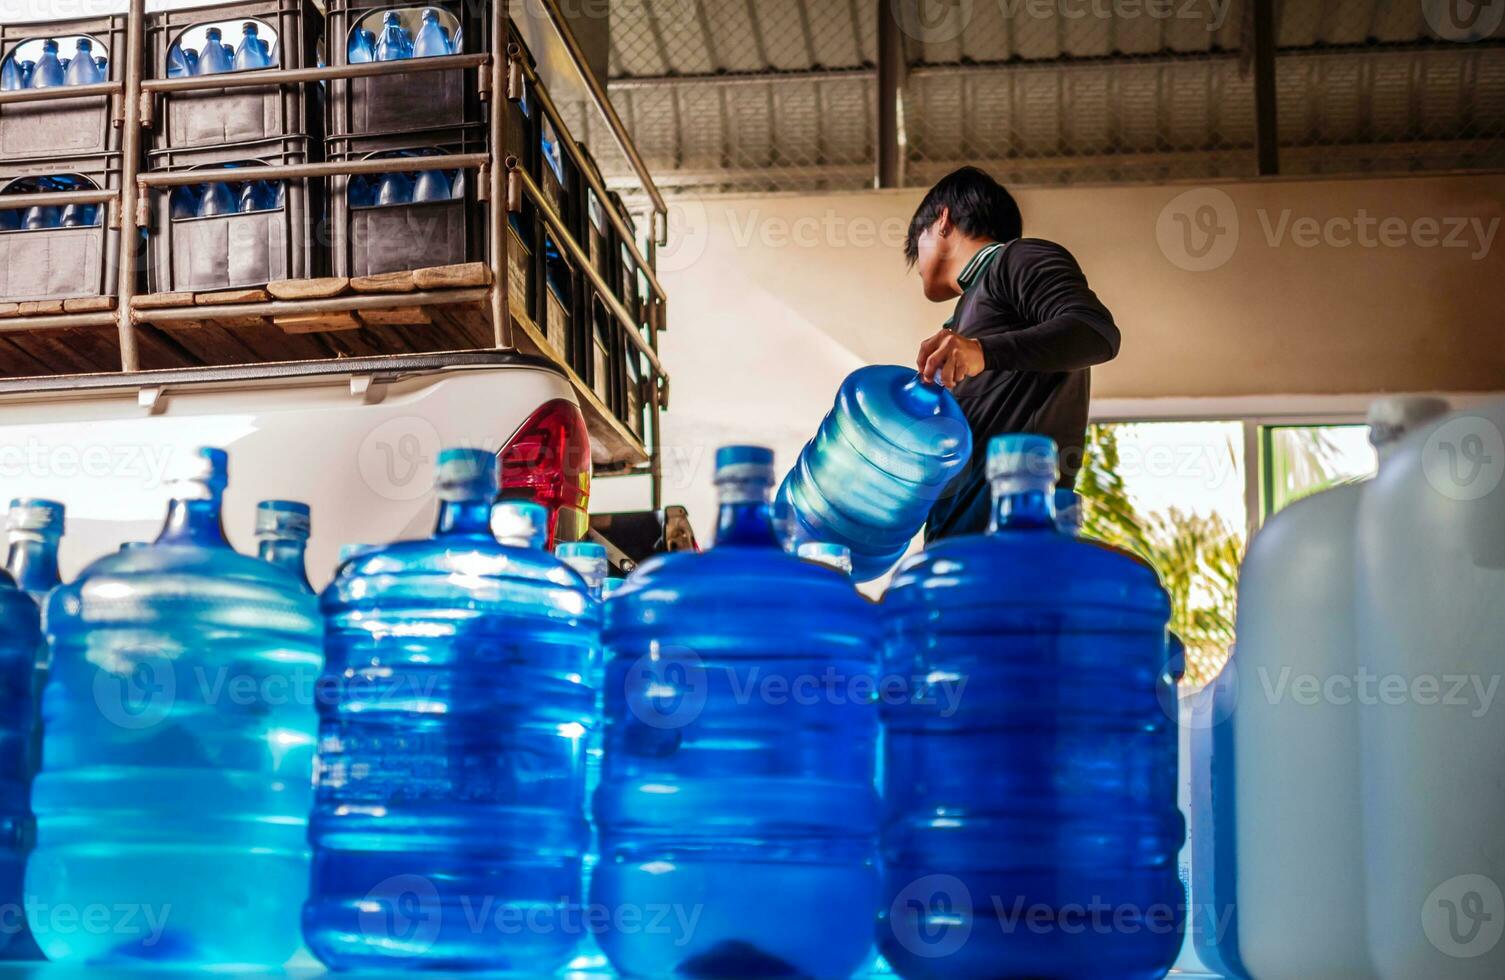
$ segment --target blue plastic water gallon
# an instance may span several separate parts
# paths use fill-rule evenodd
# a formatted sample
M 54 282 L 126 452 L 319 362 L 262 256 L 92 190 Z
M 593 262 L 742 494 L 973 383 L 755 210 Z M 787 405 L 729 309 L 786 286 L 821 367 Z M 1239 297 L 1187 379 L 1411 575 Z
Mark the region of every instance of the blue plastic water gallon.
M 155 544 L 102 557 L 50 596 L 45 619 L 54 659 L 43 701 L 45 764 L 32 789 L 39 836 L 27 873 L 27 916 L 47 958 L 87 964 L 124 963 L 278 965 L 288 960 L 299 947 L 297 904 L 307 887 L 308 859 L 305 832 L 316 725 L 313 694 L 321 658 L 321 625 L 315 600 L 281 571 L 230 548 L 220 522 L 228 459 L 222 450 L 203 448 L 189 457 Z M 90 909 L 131 909 L 132 917 L 107 929 L 81 929 L 60 916 Z
M 208 75 L 228 72 L 234 70 L 234 54 L 231 48 L 223 42 L 223 32 L 217 27 L 211 27 L 206 31 L 204 44 L 198 58 L 196 73 L 200 75 Z
M 401 60 L 413 57 L 413 41 L 411 35 L 402 25 L 400 14 L 395 10 L 386 12 L 383 18 L 383 27 L 375 47 L 375 61 Z
M 385 174 L 381 177 L 375 203 L 384 206 L 406 204 L 412 203 L 414 191 L 414 180 L 405 173 L 394 172 Z
M 842 383 L 834 406 L 781 485 L 777 499 L 790 507 L 792 542 L 821 541 L 845 545 L 851 550 L 856 580 L 865 582 L 885 574 L 903 555 L 936 500 L 971 456 L 971 432 L 959 406 L 944 388 L 922 382 L 915 370 L 893 366 L 868 366 L 853 373 Z
M 544 550 L 500 544 L 489 529 L 498 483 L 497 460 L 490 451 L 444 450 L 438 460 L 439 515 L 434 537 L 368 551 L 344 563 L 321 598 L 327 629 L 316 803 L 310 825 L 315 870 L 304 914 L 304 934 L 315 956 L 337 970 L 369 967 L 506 970 L 543 975 L 566 963 L 585 930 L 581 914 L 581 861 L 588 835 L 584 806 L 584 758 L 595 695 L 586 682 L 586 669 L 600 616 L 579 575 Z
M 450 200 L 453 196 L 453 186 L 449 177 L 444 171 L 430 170 L 419 173 L 412 195 L 412 200 L 419 203 Z
M 270 52 L 265 42 L 260 39 L 258 25 L 254 22 L 245 22 L 242 27 L 243 35 L 242 40 L 235 53 L 233 64 L 235 71 L 264 69 L 271 67 Z
M 422 14 L 422 23 L 413 44 L 413 57 L 419 58 L 452 55 L 456 52 L 448 31 L 439 21 L 439 12 L 433 8 L 425 8 Z
M 13 55 L 4 59 L 3 64 L 0 64 L 0 91 L 9 91 L 20 90 L 26 87 L 26 80 L 24 72 L 18 60 Z
M 361 28 L 357 28 L 352 31 L 347 47 L 347 64 L 353 64 L 370 63 L 376 61 L 376 40 L 373 32 Z
M 29 87 L 35 88 L 54 87 L 66 84 L 64 68 L 58 57 L 58 43 L 51 38 L 43 42 L 43 53 L 37 61 L 30 78 Z
M 641 920 L 609 916 L 597 941 L 624 975 L 681 977 L 848 976 L 869 959 L 879 882 L 876 862 L 877 796 L 873 783 L 878 716 L 874 699 L 878 636 L 875 612 L 844 575 L 783 553 L 776 537 L 769 500 L 775 477 L 770 449 L 733 445 L 717 452 L 716 478 L 720 501 L 716 546 L 703 554 L 674 553 L 647 560 L 606 603 L 603 639 L 607 652 L 606 747 L 602 783 L 594 802 L 602 852 L 592 884 L 592 908 L 633 911 Z
M 35 679 L 37 651 L 44 646 L 36 603 L 5 573 L 0 571 L 0 902 L 6 910 L 5 928 L 0 929 L 0 959 L 29 958 L 36 955 L 19 910 L 23 907 L 26 858 L 34 837 L 34 824 L 29 799 L 32 779 L 36 768 L 36 723 Z
M 1054 442 L 1040 436 L 1003 436 L 990 444 L 987 465 L 995 506 L 995 527 L 987 534 L 946 540 L 903 563 L 882 602 L 886 676 L 907 678 L 907 697 L 884 698 L 886 758 L 883 848 L 886 882 L 879 936 L 883 955 L 906 978 L 1031 977 L 1149 978 L 1163 976 L 1178 956 L 1184 930 L 1185 898 L 1176 865 L 1185 825 L 1177 806 L 1177 733 L 1160 703 L 1167 677 L 1169 599 L 1150 568 L 1122 553 L 1059 533 L 1053 506 L 1058 467 Z
M 93 43 L 89 38 L 79 38 L 76 43 L 75 56 L 69 61 L 65 76 L 65 84 L 69 86 L 98 84 L 107 80 L 104 72 L 92 53 Z
M 236 197 L 228 184 L 224 182 L 215 182 L 205 185 L 199 207 L 199 217 L 217 217 L 236 213 L 238 209 Z
M 50 591 L 61 583 L 58 561 L 58 549 L 65 527 L 65 506 L 57 501 L 34 498 L 19 498 L 11 500 L 6 523 L 8 550 L 5 566 L 17 585 L 41 606 Z
M 257 504 L 255 533 L 258 544 L 258 556 L 292 575 L 304 589 L 313 592 L 306 570 L 306 550 L 311 531 L 311 514 L 309 506 L 301 501 L 269 500 Z

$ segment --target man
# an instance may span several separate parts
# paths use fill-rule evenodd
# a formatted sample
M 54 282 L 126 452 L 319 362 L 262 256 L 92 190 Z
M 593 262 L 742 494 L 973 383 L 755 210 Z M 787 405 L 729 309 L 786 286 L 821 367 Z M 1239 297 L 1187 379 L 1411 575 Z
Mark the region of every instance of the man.
M 959 298 L 954 314 L 943 329 L 922 343 L 916 363 L 923 377 L 951 389 L 970 424 L 974 445 L 973 463 L 953 481 L 928 515 L 926 540 L 984 532 L 988 526 L 992 503 L 984 472 L 986 445 L 996 435 L 1028 431 L 1053 437 L 1062 451 L 1062 487 L 1072 487 L 1081 462 L 1087 421 L 1091 367 L 1115 358 L 1121 337 L 1109 311 L 1098 301 L 1073 257 L 1060 245 L 1022 237 L 1022 220 L 1016 202 L 1003 187 L 979 169 L 967 167 L 948 175 L 929 191 L 912 219 L 906 242 L 906 258 L 919 273 L 927 300 L 943 302 Z

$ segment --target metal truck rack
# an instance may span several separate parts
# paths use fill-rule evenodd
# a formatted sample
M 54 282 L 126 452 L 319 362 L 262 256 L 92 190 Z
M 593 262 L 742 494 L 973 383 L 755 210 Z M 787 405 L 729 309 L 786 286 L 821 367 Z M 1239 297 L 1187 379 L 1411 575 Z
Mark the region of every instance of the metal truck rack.
M 508 147 L 508 104 L 528 95 L 560 137 L 557 141 L 601 201 L 611 197 L 586 153 L 576 142 L 524 45 L 507 0 L 490 3 L 492 51 L 423 59 L 161 79 L 145 79 L 146 0 L 128 0 L 124 80 L 94 85 L 0 92 L 0 109 L 13 104 L 109 95 L 114 126 L 120 129 L 124 176 L 119 189 L 0 196 L 0 205 L 104 204 L 106 227 L 120 231 L 117 295 L 6 304 L 0 297 L 0 344 L 23 349 L 34 339 L 41 349 L 70 345 L 94 352 L 86 370 L 49 370 L 50 377 L 143 370 L 142 351 L 171 350 L 189 367 L 197 360 L 190 349 L 166 336 L 165 329 L 211 323 L 227 331 L 277 328 L 279 357 L 267 357 L 267 338 L 236 344 L 250 354 L 238 364 L 420 352 L 399 342 L 394 350 L 372 350 L 369 342 L 350 341 L 348 331 L 385 325 L 431 326 L 449 350 L 510 350 L 542 356 L 563 372 L 576 392 L 590 432 L 597 475 L 647 474 L 652 480 L 653 508 L 662 507 L 660 412 L 667 408 L 668 378 L 657 355 L 658 332 L 665 327 L 666 294 L 654 271 L 657 247 L 665 243 L 667 205 L 555 0 L 533 0 L 547 29 L 531 41 L 540 62 L 578 73 L 583 90 L 635 172 L 650 211 L 651 232 L 644 255 L 628 222 L 614 206 L 605 211 L 623 246 L 648 282 L 648 299 L 638 316 L 629 311 L 556 208 Z M 160 94 L 245 88 L 457 69 L 474 71 L 480 97 L 489 109 L 488 152 L 425 157 L 425 167 L 475 172 L 483 201 L 503 204 L 489 208 L 487 263 L 354 280 L 294 280 L 220 294 L 142 294 L 138 288 L 144 229 L 151 227 L 150 191 L 203 181 L 200 173 L 142 173 L 143 130 L 152 127 Z M 509 290 L 509 214 L 521 212 L 526 199 L 619 328 L 627 349 L 638 352 L 647 366 L 641 399 L 649 421 L 639 437 L 551 345 L 523 298 Z M 411 161 L 389 158 L 243 168 L 235 174 L 239 180 L 281 180 L 400 172 L 411 168 Z M 100 332 L 114 327 L 117 357 L 104 364 Z

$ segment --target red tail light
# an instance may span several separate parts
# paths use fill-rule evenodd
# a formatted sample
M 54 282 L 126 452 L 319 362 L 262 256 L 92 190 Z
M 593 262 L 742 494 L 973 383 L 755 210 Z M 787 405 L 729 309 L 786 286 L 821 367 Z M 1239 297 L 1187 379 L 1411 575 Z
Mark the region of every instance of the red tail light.
M 549 547 L 560 541 L 581 540 L 587 532 L 591 463 L 590 441 L 584 418 L 577 406 L 569 401 L 557 399 L 544 404 L 516 431 L 500 453 L 502 497 L 514 499 L 531 499 L 548 507 L 551 513 Z

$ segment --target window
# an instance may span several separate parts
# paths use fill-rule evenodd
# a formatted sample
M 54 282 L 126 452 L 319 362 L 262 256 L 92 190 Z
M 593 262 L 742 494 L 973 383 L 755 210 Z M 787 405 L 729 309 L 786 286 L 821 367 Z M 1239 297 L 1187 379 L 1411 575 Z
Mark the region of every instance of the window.
M 1267 426 L 1261 428 L 1261 516 L 1266 519 L 1296 500 L 1341 484 L 1366 479 L 1376 472 L 1377 456 L 1368 439 L 1369 431 L 1366 425 L 1337 425 Z

